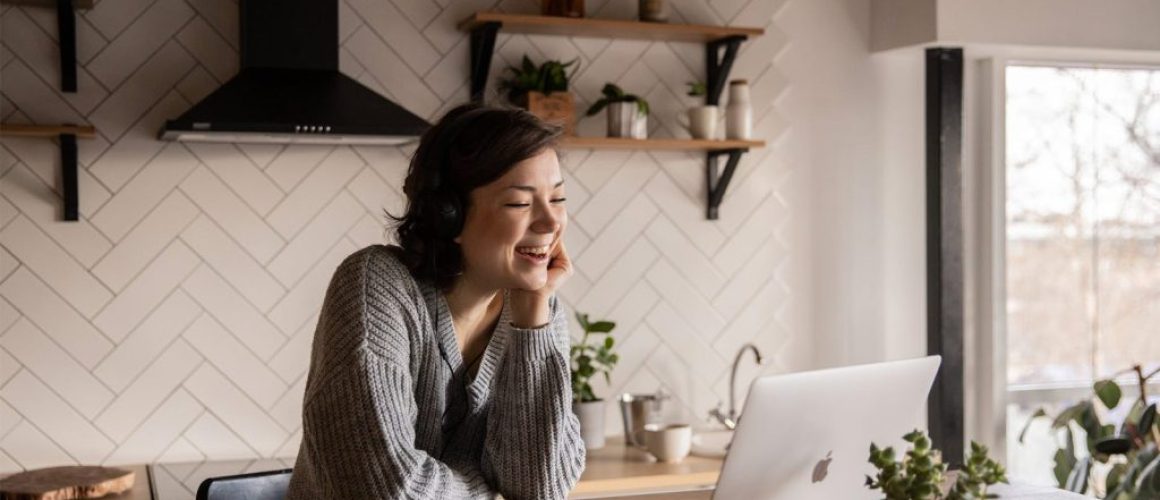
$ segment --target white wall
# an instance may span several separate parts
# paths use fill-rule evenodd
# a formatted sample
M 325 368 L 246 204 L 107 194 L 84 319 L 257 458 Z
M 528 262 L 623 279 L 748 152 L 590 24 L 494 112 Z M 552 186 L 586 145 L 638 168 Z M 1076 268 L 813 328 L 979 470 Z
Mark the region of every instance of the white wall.
M 804 177 L 808 175 L 808 230 L 812 308 L 812 334 L 815 339 L 815 358 L 820 367 L 917 356 L 925 353 L 925 318 L 922 111 L 922 60 L 919 51 L 871 56 L 869 27 L 871 1 L 798 2 L 787 6 L 783 24 L 798 50 L 787 53 L 784 64 L 795 99 L 787 100 L 785 109 L 793 123 Z

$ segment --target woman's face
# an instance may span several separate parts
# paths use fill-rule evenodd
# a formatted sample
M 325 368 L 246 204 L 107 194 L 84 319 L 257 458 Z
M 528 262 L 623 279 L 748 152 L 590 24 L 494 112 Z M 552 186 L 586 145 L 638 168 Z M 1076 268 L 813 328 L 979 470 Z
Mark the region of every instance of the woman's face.
M 470 193 L 471 200 L 462 231 L 455 241 L 461 245 L 464 262 L 464 277 L 487 287 L 535 290 L 544 286 L 547 281 L 547 266 L 549 258 L 562 238 L 568 220 L 564 200 L 564 187 L 557 155 L 552 149 L 546 149 L 538 154 L 519 163 L 498 180 L 475 189 Z

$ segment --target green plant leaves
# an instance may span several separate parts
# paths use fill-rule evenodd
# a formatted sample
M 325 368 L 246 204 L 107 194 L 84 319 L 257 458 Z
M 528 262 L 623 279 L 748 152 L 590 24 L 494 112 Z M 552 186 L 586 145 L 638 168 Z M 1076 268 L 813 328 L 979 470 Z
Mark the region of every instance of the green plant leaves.
M 607 321 L 600 321 L 590 325 L 589 331 L 593 333 L 607 333 L 611 332 L 614 327 L 615 329 L 615 323 Z
M 1157 406 L 1154 402 L 1144 410 L 1139 421 L 1138 427 L 1140 435 L 1145 435 L 1150 432 L 1156 421 L 1157 411 Z
M 1085 457 L 1077 462 L 1068 476 L 1063 489 L 1081 494 L 1086 491 L 1093 462 L 1090 457 Z
M 972 440 L 969 454 L 964 461 L 964 468 L 960 470 L 952 489 L 943 497 L 940 488 L 948 466 L 942 462 L 939 450 L 932 449 L 929 438 L 921 431 L 915 430 L 902 437 L 911 445 L 901 461 L 896 461 L 893 448 L 880 449 L 874 442 L 870 444 L 869 462 L 878 470 L 877 476 L 866 476 L 865 484 L 868 488 L 882 491 L 887 500 L 937 499 L 960 500 L 994 498 L 986 493 L 986 487 L 999 482 L 1006 482 L 1006 472 L 1002 465 L 988 457 L 988 448 Z
M 1124 463 L 1120 463 L 1112 466 L 1105 479 L 1106 490 L 1109 492 L 1109 497 L 1111 497 L 1110 493 L 1117 490 L 1123 482 L 1122 479 L 1127 470 L 1128 465 Z
M 693 97 L 704 96 L 707 94 L 707 87 L 705 82 L 699 81 L 691 81 L 687 83 L 689 87 L 688 95 Z
M 597 343 L 589 344 L 589 337 L 594 334 L 607 335 L 615 326 L 615 322 L 605 321 L 591 322 L 587 314 L 577 312 L 575 316 L 584 331 L 581 341 L 569 347 L 573 393 L 573 397 L 578 403 L 597 400 L 590 384 L 591 377 L 601 373 L 607 383 L 611 383 L 610 373 L 614 368 L 619 359 L 618 355 L 613 352 L 615 345 L 615 339 L 610 335 L 606 336 L 603 340 Z
M 1038 418 L 1047 416 L 1046 411 L 1042 408 L 1038 408 L 1028 419 L 1021 430 L 1018 437 L 1018 442 L 1023 443 L 1026 434 L 1033 422 Z
M 1142 499 L 1153 499 L 1160 498 L 1160 456 L 1153 458 L 1149 464 L 1142 469 L 1136 482 L 1137 498 Z
M 1093 388 L 1096 395 L 1107 409 L 1111 409 L 1117 406 L 1122 396 L 1122 391 L 1119 385 L 1111 380 L 1100 380 L 1095 383 Z
M 1065 447 L 1057 450 L 1053 457 L 1054 465 L 1053 472 L 1056 477 L 1058 486 L 1062 488 L 1066 486 L 1069 475 L 1074 468 L 1077 461 L 1074 450 L 1074 437 L 1071 428 L 1065 426 L 1066 432 L 1066 442 Z
M 586 116 L 593 116 L 603 110 L 608 104 L 616 102 L 635 102 L 639 113 L 646 116 L 649 112 L 649 104 L 645 99 L 636 95 L 625 93 L 620 87 L 613 83 L 609 82 L 604 85 L 601 92 L 603 97 L 592 104 L 586 112 Z
M 623 98 L 625 95 L 624 91 L 618 86 L 612 83 L 607 83 L 603 86 L 601 91 L 604 97 L 613 100 Z
M 547 94 L 558 91 L 567 91 L 571 78 L 579 68 L 578 58 L 566 63 L 554 60 L 549 60 L 538 66 L 525 54 L 518 66 L 508 66 L 506 70 L 509 76 L 499 82 L 500 88 L 507 91 L 507 97 L 510 102 L 515 103 L 526 102 L 526 93 L 534 91 Z M 575 64 L 571 74 L 566 71 Z
M 1124 454 L 1131 450 L 1132 444 L 1132 440 L 1126 437 L 1114 436 L 1101 439 L 1096 442 L 1096 450 L 1100 453 L 1112 455 L 1119 454 Z

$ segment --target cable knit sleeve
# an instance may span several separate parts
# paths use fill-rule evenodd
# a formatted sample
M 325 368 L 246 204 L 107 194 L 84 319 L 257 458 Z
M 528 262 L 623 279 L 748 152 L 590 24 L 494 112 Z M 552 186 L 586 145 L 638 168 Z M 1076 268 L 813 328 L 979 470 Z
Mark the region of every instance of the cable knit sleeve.
M 338 268 L 327 292 L 312 353 L 311 367 L 303 405 L 303 438 L 290 486 L 289 499 L 345 498 L 490 498 L 495 496 L 476 465 L 464 464 L 453 467 L 415 446 L 417 410 L 414 379 L 408 368 L 408 330 L 415 319 L 407 311 L 393 309 L 396 299 L 367 302 L 369 286 L 377 298 L 407 291 L 388 282 L 366 280 L 369 253 L 350 257 Z
M 507 347 L 495 381 L 487 424 L 487 436 L 483 453 L 483 471 L 489 482 L 508 499 L 543 498 L 564 498 L 579 479 L 585 465 L 585 450 L 580 437 L 578 420 L 571 410 L 572 396 L 569 369 L 567 319 L 555 296 L 551 298 L 552 322 L 539 329 L 522 329 L 504 325 L 510 329 Z

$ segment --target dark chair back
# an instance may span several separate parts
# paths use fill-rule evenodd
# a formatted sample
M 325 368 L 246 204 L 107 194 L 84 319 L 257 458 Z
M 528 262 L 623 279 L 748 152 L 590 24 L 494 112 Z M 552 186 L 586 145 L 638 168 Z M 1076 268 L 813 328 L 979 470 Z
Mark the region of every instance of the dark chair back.
M 196 500 L 285 500 L 291 476 L 292 469 L 277 470 L 211 478 L 206 479 L 200 484 L 196 496 Z

